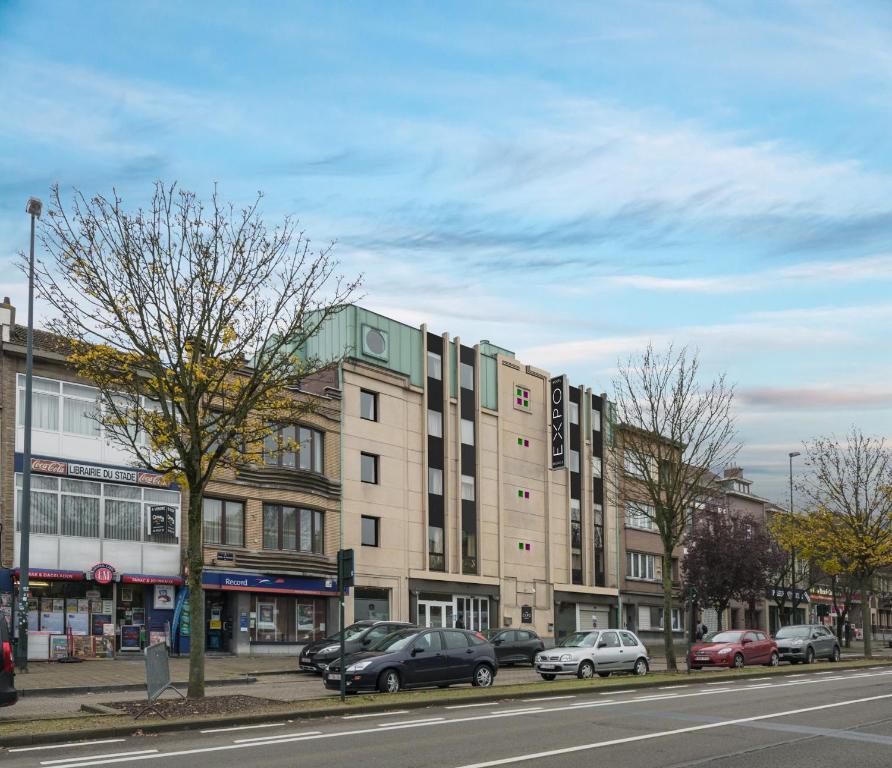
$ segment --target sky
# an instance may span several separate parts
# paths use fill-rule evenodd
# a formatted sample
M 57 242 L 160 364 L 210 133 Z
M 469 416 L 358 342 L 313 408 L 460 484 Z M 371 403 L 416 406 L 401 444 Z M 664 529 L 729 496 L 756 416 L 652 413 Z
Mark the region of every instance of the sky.
M 892 7 L 885 2 L 517 2 L 133 3 L 0 0 L 0 291 L 25 312 L 27 284 L 13 265 L 28 239 L 25 201 L 59 183 L 64 194 L 117 192 L 134 208 L 147 200 L 155 180 L 174 182 L 207 198 L 216 183 L 222 197 L 242 205 L 263 191 L 262 212 L 271 225 L 289 213 L 320 248 L 332 242 L 346 274 L 364 274 L 362 305 L 394 318 L 473 341 L 487 338 L 527 362 L 609 394 L 618 362 L 651 342 L 699 349 L 705 379 L 725 372 L 736 387 L 736 417 L 743 448 L 738 460 L 759 494 L 781 501 L 787 494 L 787 453 L 817 434 L 843 434 L 852 424 L 877 435 L 892 435 Z

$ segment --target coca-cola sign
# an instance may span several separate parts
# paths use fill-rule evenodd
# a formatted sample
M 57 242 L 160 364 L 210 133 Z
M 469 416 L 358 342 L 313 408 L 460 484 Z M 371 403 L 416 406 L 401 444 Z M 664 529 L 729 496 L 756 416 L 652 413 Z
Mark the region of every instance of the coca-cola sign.
M 64 462 L 54 460 L 38 458 L 32 458 L 31 463 L 32 472 L 57 475 L 68 475 L 68 465 Z

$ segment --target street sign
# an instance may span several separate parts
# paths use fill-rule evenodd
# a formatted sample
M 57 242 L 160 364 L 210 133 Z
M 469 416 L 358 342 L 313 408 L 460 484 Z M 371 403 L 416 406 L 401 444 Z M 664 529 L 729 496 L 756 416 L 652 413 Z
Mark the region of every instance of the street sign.
M 354 585 L 354 580 L 355 576 L 354 569 L 354 549 L 345 549 L 338 552 L 338 576 L 339 582 L 344 588 L 349 587 Z

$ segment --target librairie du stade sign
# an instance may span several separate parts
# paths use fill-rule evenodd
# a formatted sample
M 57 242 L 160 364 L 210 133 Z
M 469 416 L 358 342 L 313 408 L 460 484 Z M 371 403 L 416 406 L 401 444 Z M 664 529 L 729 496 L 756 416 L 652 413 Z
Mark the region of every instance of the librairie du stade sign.
M 167 488 L 171 485 L 163 475 L 136 469 L 109 467 L 98 465 L 68 462 L 59 460 L 34 457 L 31 461 L 31 472 L 83 479 Z

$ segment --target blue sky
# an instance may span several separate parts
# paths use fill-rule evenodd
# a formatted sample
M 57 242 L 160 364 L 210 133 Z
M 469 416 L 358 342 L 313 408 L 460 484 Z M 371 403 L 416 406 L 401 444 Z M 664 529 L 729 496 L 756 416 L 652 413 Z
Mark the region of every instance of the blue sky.
M 784 499 L 786 453 L 814 434 L 845 431 L 852 423 L 879 434 L 892 434 L 892 142 L 892 6 L 885 3 L 608 2 L 598 3 L 76 3 L 0 1 L 0 253 L 10 257 L 27 243 L 26 198 L 47 195 L 50 183 L 108 194 L 113 186 L 134 206 L 144 200 L 154 179 L 173 181 L 206 195 L 218 181 L 223 197 L 245 203 L 260 189 L 269 220 L 291 212 L 319 245 L 334 240 L 346 271 L 365 273 L 365 306 L 395 317 L 474 340 L 486 338 L 516 351 L 526 361 L 607 391 L 617 359 L 652 341 L 697 346 L 708 374 L 724 370 L 737 385 L 739 429 L 746 446 L 739 460 L 764 495 Z M 24 308 L 25 288 L 17 273 L 6 268 L 0 289 Z

